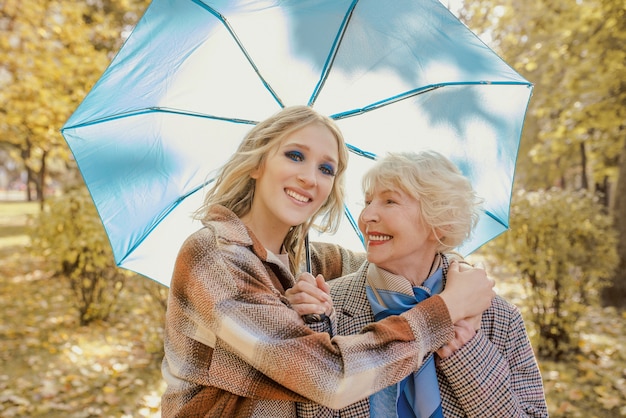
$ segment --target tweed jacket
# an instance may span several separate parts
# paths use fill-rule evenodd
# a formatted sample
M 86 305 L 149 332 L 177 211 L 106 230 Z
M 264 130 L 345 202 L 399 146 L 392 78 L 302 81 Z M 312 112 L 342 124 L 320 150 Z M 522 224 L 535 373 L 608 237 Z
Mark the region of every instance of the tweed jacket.
M 547 417 L 548 413 L 541 375 L 519 309 L 498 296 L 493 301 L 491 307 L 483 313 L 481 328 L 473 338 L 451 356 L 442 360 L 436 357 L 437 373 L 444 417 L 478 417 L 482 418 Z M 366 262 L 356 273 L 329 282 L 333 304 L 336 311 L 337 331 L 339 335 L 351 335 L 375 320 L 365 291 L 368 262 Z M 318 405 L 298 404 L 299 417 L 370 417 L 369 400 L 365 399 L 340 410 L 334 410 Z M 447 259 L 444 263 L 444 284 L 448 266 Z
M 350 337 L 340 336 L 332 338 L 328 333 L 313 331 L 290 306 L 283 292 L 294 284 L 294 277 L 274 255 L 268 252 L 233 212 L 221 206 L 214 206 L 200 230 L 190 236 L 182 246 L 175 265 L 166 314 L 162 371 L 167 387 L 162 399 L 162 417 L 293 417 L 296 413 L 295 401 L 311 401 L 336 409 L 344 407 L 401 380 L 405 376 L 418 369 L 424 355 L 452 338 L 453 328 L 445 303 L 437 296 L 402 315 L 372 324 Z M 364 254 L 357 255 L 330 244 L 319 244 L 312 248 L 313 274 L 322 273 L 327 278 L 337 277 L 356 270 L 364 259 Z

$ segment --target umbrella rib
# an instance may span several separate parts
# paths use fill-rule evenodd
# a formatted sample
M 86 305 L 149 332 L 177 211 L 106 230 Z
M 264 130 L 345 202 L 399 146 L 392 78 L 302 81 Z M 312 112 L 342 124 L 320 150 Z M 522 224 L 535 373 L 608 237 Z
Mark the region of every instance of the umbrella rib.
M 347 147 L 349 151 L 360 156 L 373 160 L 377 160 L 377 155 L 374 153 L 363 150 L 355 146 L 348 143 L 346 143 L 346 147 Z
M 94 125 L 105 122 L 113 121 L 118 119 L 152 113 L 166 113 L 211 119 L 243 124 L 255 125 L 259 122 L 245 119 L 225 117 L 210 115 L 171 108 L 159 107 L 151 107 L 143 109 L 125 112 L 105 117 L 84 122 L 79 124 L 63 127 L 60 131 Z
M 167 209 L 163 211 L 159 217 L 155 219 L 153 223 L 147 232 L 127 251 L 125 256 L 116 263 L 121 266 L 125 261 L 143 242 L 162 221 L 164 219 L 184 200 L 191 195 L 195 193 L 205 187 L 209 184 L 215 180 L 211 179 L 194 188 L 190 191 L 185 194 L 178 197 Z
M 492 219 L 496 222 L 501 225 L 508 230 L 509 229 L 509 225 L 504 222 L 495 215 L 489 211 L 485 210 L 484 212 L 488 217 Z
M 284 108 L 285 106 L 284 104 L 273 89 L 261 74 L 258 68 L 236 34 L 235 32 L 224 16 L 216 10 L 209 6 L 198 0 L 192 0 L 197 4 L 204 8 L 212 14 L 221 21 L 230 34 L 237 44 L 247 60 L 250 64 L 254 70 L 265 87 L 280 106 Z
M 420 88 L 407 91 L 373 103 L 360 108 L 349 110 L 331 115 L 330 117 L 335 120 L 338 120 L 354 116 L 374 110 L 403 100 L 437 89 L 447 86 L 474 85 L 525 85 L 529 87 L 533 84 L 526 82 L 500 81 L 482 81 L 466 82 L 454 82 L 442 83 L 434 85 L 425 86 Z
M 344 213 L 348 219 L 349 222 L 351 226 L 357 235 L 362 244 L 365 246 L 365 243 L 364 238 L 362 234 L 359 229 L 358 224 L 355 220 L 350 211 L 347 205 L 344 204 Z
M 385 99 L 373 103 L 360 108 L 349 110 L 331 115 L 330 117 L 335 120 L 338 120 L 351 117 L 377 109 L 409 98 L 421 94 L 443 87 L 445 85 L 438 85 L 434 86 L 428 86 L 423 88 L 411 90 Z
M 336 57 L 340 45 L 344 36 L 350 20 L 351 20 L 354 10 L 359 0 L 354 0 L 351 4 L 342 22 L 336 37 L 331 48 L 321 73 L 320 78 L 311 95 L 308 105 L 313 106 L 322 89 L 329 74 Z

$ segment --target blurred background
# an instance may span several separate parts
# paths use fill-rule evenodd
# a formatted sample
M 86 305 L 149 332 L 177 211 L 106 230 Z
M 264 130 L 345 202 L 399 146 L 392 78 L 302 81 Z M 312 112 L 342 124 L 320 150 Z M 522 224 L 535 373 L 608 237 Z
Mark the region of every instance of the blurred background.
M 164 384 L 159 370 L 162 354 L 162 327 L 168 288 L 115 266 L 108 240 L 60 129 L 103 72 L 149 4 L 147 0 L 0 0 L 0 417 L 157 417 Z M 517 164 L 509 230 L 469 257 L 471 261 L 483 261 L 497 282 L 498 291 L 521 308 L 543 375 L 551 417 L 626 417 L 626 320 L 626 4 L 625 0 L 537 0 L 533 2 L 476 0 L 467 3 L 441 1 L 489 46 L 535 86 L 527 114 Z

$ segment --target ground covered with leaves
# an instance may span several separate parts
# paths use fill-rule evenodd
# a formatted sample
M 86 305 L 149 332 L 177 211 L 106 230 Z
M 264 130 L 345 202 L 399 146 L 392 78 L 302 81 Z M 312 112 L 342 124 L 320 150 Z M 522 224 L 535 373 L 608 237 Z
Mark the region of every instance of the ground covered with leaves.
M 71 302 L 72 295 L 68 283 L 43 268 L 43 259 L 29 255 L 27 250 L 28 240 L 24 227 L 27 214 L 35 211 L 37 207 L 16 203 L 0 204 L 0 335 L 0 417 L 47 417 L 51 418 L 124 417 L 160 417 L 160 397 L 165 387 L 160 372 L 162 353 L 162 327 L 164 311 L 157 300 L 146 291 L 146 279 L 132 280 L 125 287 L 107 322 L 96 322 L 84 327 L 79 326 L 78 315 Z
M 125 287 L 109 320 L 81 327 L 71 303 L 72 294 L 66 281 L 45 270 L 42 257 L 30 256 L 26 248 L 29 241 L 25 226 L 28 213 L 36 213 L 36 205 L 19 203 L 0 203 L 0 417 L 88 418 L 93 417 L 160 417 L 159 404 L 164 385 L 161 375 L 163 307 L 146 287 L 146 279 L 132 280 Z M 558 363 L 540 360 L 551 417 L 609 418 L 626 416 L 626 320 L 624 313 L 611 308 L 592 308 L 580 323 L 581 353 L 571 361 Z M 496 276 L 498 291 L 525 311 L 523 290 L 515 278 Z M 534 339 L 532 324 L 528 324 L 529 332 Z

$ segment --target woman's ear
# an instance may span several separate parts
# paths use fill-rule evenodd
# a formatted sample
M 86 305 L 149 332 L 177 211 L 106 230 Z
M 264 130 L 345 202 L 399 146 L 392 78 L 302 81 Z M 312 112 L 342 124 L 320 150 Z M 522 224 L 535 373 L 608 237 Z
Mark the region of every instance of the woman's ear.
M 443 229 L 441 228 L 431 228 L 431 231 L 429 237 L 432 240 L 437 242 L 441 244 L 445 238 L 445 233 L 447 232 Z
M 252 179 L 258 180 L 261 176 L 263 172 L 264 163 L 262 162 L 253 170 L 252 170 L 250 174 L 249 174 Z

